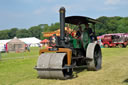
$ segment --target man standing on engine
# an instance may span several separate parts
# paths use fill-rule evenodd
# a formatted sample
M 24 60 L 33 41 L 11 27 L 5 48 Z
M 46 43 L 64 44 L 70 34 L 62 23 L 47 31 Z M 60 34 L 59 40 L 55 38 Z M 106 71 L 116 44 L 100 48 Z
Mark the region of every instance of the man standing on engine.
M 93 32 L 91 28 L 89 28 L 89 24 L 87 23 L 86 22 L 85 26 L 88 33 L 92 41 L 94 37 L 93 36 Z

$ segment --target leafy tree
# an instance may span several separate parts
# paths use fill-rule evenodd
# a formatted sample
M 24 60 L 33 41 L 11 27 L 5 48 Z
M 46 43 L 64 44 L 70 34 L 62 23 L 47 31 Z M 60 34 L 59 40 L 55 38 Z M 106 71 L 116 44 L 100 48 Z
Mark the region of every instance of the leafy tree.
M 33 37 L 40 38 L 41 34 L 43 30 L 40 26 L 34 26 L 28 29 L 29 33 L 30 31 L 30 36 Z
M 56 24 L 51 24 L 50 29 L 50 31 L 54 31 L 60 28 L 60 24 L 58 23 L 54 23 Z
M 105 34 L 110 33 L 124 33 L 128 32 L 128 28 L 127 30 L 128 26 L 127 28 L 128 24 L 128 17 L 118 17 L 120 16 L 112 17 L 108 17 L 102 16 L 103 17 L 99 17 L 97 20 L 101 23 L 96 24 L 96 27 L 97 35 Z
M 16 36 L 16 32 L 18 31 L 18 28 L 12 28 L 12 30 L 11 28 L 8 34 L 8 35 L 10 39 Z
M 16 32 L 16 37 L 21 38 L 30 37 L 30 32 L 28 30 L 24 29 L 21 29 Z
M 60 25 L 57 21 L 57 23 L 52 23 L 51 25 L 45 24 L 39 24 L 41 25 L 31 27 L 27 30 L 28 29 L 23 29 L 13 28 L 9 30 L 1 30 L 0 33 L 0 39 L 8 39 L 12 38 L 16 36 L 20 38 L 23 37 L 34 37 L 42 39 L 44 39 L 42 32 L 49 32 L 54 31 L 60 28 Z M 128 33 L 128 17 L 121 17 L 119 16 L 111 17 L 102 16 L 96 19 L 101 23 L 97 23 L 95 26 L 96 30 L 96 35 L 100 35 L 110 33 Z M 72 29 L 74 29 L 78 26 L 73 25 L 69 25 L 67 24 L 64 26 L 68 26 Z
M 50 30 L 49 31 L 50 27 L 50 26 L 47 25 L 49 24 L 45 24 L 43 28 L 43 32 L 49 32 Z
M 9 39 L 8 32 L 9 34 L 9 30 L 3 30 L 1 31 L 0 32 L 0 39 Z

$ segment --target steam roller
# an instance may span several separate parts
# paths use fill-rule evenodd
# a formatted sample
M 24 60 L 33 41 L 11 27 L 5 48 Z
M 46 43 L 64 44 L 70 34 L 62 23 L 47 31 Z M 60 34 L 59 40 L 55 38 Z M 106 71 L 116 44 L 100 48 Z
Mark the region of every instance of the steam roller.
M 35 67 L 38 73 L 38 77 L 40 78 L 49 79 L 68 79 L 73 77 L 73 70 L 74 72 L 76 68 L 78 69 L 82 67 L 83 68 L 87 69 L 89 71 L 97 71 L 101 69 L 102 59 L 102 55 L 100 46 L 97 41 L 95 33 L 95 23 L 98 23 L 98 21 L 94 19 L 88 17 L 82 16 L 71 16 L 65 17 L 65 12 L 66 12 L 64 7 L 61 7 L 59 11 L 60 15 L 60 36 L 59 36 L 55 34 L 48 39 L 50 40 L 49 45 L 50 47 L 46 49 L 40 49 L 40 55 L 37 61 L 37 65 Z M 69 24 L 71 26 L 76 26 L 76 29 L 73 29 L 75 30 L 69 33 L 68 31 L 70 30 L 65 30 L 65 24 Z M 90 24 L 92 28 L 88 28 Z

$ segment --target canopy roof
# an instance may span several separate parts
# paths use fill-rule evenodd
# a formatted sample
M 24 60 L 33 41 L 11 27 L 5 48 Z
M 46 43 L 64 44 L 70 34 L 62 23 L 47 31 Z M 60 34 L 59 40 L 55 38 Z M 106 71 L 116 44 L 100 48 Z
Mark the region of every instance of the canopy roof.
M 56 36 L 60 36 L 60 29 L 57 30 L 52 32 L 42 32 L 44 37 L 49 37 L 54 35 L 52 34 L 56 34 Z M 69 33 L 73 32 L 73 29 L 68 28 L 70 27 L 65 27 L 65 31 L 67 31 Z
M 40 43 L 46 43 L 50 41 L 47 39 L 42 40 Z
M 74 24 L 74 25 L 83 24 L 90 23 L 94 24 L 98 22 L 97 20 L 87 17 L 83 16 L 69 16 L 65 18 L 65 23 Z

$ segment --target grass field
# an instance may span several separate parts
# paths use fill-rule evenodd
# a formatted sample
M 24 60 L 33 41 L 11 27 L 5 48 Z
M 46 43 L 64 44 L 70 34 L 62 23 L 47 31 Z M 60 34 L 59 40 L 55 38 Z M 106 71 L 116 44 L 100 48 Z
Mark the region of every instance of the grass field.
M 17 53 L 2 53 L 2 59 L 0 62 L 0 85 L 128 85 L 128 48 L 104 48 L 102 49 L 103 59 L 102 70 L 98 71 L 87 71 L 85 70 L 79 73 L 78 72 L 78 77 L 72 79 L 66 80 L 45 79 L 41 79 L 37 78 L 37 74 L 36 70 L 33 69 L 36 64 L 38 56 L 39 56 L 38 52 L 39 48 L 31 48 L 31 52 Z

